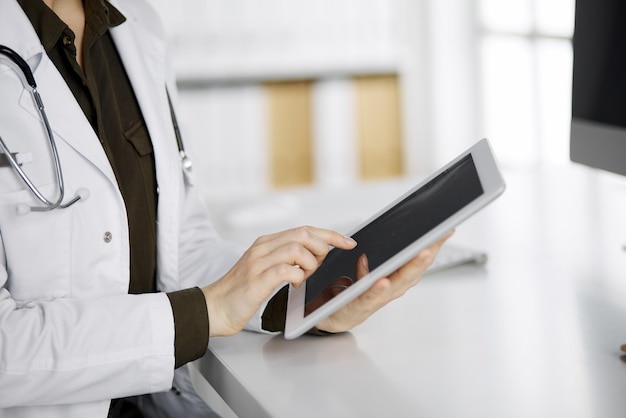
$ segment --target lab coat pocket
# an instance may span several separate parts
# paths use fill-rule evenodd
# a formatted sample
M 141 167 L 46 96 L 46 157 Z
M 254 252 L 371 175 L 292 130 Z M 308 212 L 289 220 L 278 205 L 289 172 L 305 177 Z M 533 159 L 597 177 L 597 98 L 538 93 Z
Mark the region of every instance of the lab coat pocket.
M 70 292 L 70 215 L 71 209 L 59 209 L 43 212 L 32 212 L 20 215 L 16 209 L 18 204 L 32 205 L 36 204 L 31 192 L 26 189 L 20 191 L 0 193 L 0 232 L 6 259 L 6 267 L 8 275 L 7 288 L 19 305 L 35 300 L 48 300 L 67 296 Z M 52 184 L 39 189 L 47 197 L 58 193 L 58 185 Z

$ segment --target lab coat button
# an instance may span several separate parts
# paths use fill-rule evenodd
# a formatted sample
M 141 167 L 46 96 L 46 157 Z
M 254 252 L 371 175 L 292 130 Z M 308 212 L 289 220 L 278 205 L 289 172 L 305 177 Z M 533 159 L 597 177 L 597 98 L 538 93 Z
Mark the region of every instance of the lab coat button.
M 108 231 L 104 233 L 104 238 L 103 238 L 105 243 L 110 243 L 112 239 L 112 233 Z

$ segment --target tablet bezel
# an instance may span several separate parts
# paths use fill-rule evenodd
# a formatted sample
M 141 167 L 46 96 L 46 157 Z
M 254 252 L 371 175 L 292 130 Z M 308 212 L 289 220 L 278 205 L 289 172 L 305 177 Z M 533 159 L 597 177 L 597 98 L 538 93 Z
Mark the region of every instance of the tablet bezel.
M 294 339 L 311 329 L 317 324 L 363 293 L 373 285 L 378 278 L 388 276 L 424 249 L 431 245 L 448 232 L 499 196 L 505 190 L 505 184 L 492 151 L 488 139 L 482 139 L 474 145 L 428 177 L 421 181 L 407 192 L 351 231 L 350 235 L 355 233 L 401 202 L 407 197 L 425 185 L 465 157 L 471 154 L 483 192 L 482 194 L 409 245 L 314 311 L 305 316 L 306 283 L 298 288 L 289 285 L 286 322 L 284 334 L 285 339 Z

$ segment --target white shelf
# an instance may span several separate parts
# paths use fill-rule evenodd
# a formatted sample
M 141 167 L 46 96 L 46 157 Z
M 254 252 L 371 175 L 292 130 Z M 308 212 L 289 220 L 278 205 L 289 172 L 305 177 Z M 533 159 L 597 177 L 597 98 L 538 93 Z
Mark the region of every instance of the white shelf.
M 241 83 L 251 83 L 280 80 L 339 78 L 362 75 L 399 73 L 401 66 L 399 55 L 391 52 L 375 55 L 343 56 L 339 55 L 319 57 L 312 56 L 292 57 L 268 56 L 245 56 L 215 57 L 208 54 L 204 55 L 196 50 L 192 52 L 181 52 L 176 54 L 175 67 L 177 78 L 182 87 L 189 84 L 194 86 L 201 85 Z
M 170 38 L 176 73 L 183 82 L 215 83 L 313 78 L 325 78 L 336 75 L 385 73 L 396 72 L 399 64 L 401 33 L 399 0 L 318 0 L 314 2 L 291 0 L 269 0 L 262 2 L 251 0 L 182 0 L 175 2 L 152 0 L 163 19 Z

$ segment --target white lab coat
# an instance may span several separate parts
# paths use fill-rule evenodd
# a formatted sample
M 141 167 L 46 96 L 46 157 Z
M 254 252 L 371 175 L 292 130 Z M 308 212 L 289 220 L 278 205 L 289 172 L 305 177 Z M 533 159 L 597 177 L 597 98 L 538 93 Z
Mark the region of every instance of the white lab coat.
M 127 219 L 124 204 L 114 174 L 96 135 L 53 63 L 48 59 L 33 28 L 15 0 L 0 1 L 0 43 L 17 51 L 31 65 L 55 135 L 66 187 L 66 202 L 81 188 L 88 189 L 90 197 L 66 209 L 17 215 L 17 203 L 39 204 L 9 167 L 0 167 L 0 417 L 105 417 L 111 398 L 166 391 L 141 403 L 150 409 L 156 400 L 170 415 L 193 416 L 193 412 L 181 413 L 180 403 L 188 401 L 197 412 L 203 407 L 190 390 L 188 371 L 185 366 L 174 373 L 174 331 L 172 311 L 165 293 L 128 295 L 129 273 L 129 253 Z M 218 239 L 196 190 L 184 179 L 166 97 L 165 83 L 176 100 L 176 91 L 167 62 L 162 27 L 156 14 L 143 0 L 112 2 L 128 19 L 111 32 L 137 96 L 153 145 L 159 191 L 157 288 L 163 292 L 200 285 L 217 279 L 236 261 L 240 251 Z M 31 96 L 4 60 L 0 60 L 0 135 L 12 151 L 32 160 L 23 166 L 46 196 L 53 200 L 57 192 L 47 139 Z M 260 316 L 254 317 L 248 328 L 260 330 Z M 174 383 L 184 394 L 178 397 L 170 389 Z M 186 140 L 185 145 L 189 151 L 193 144 Z

